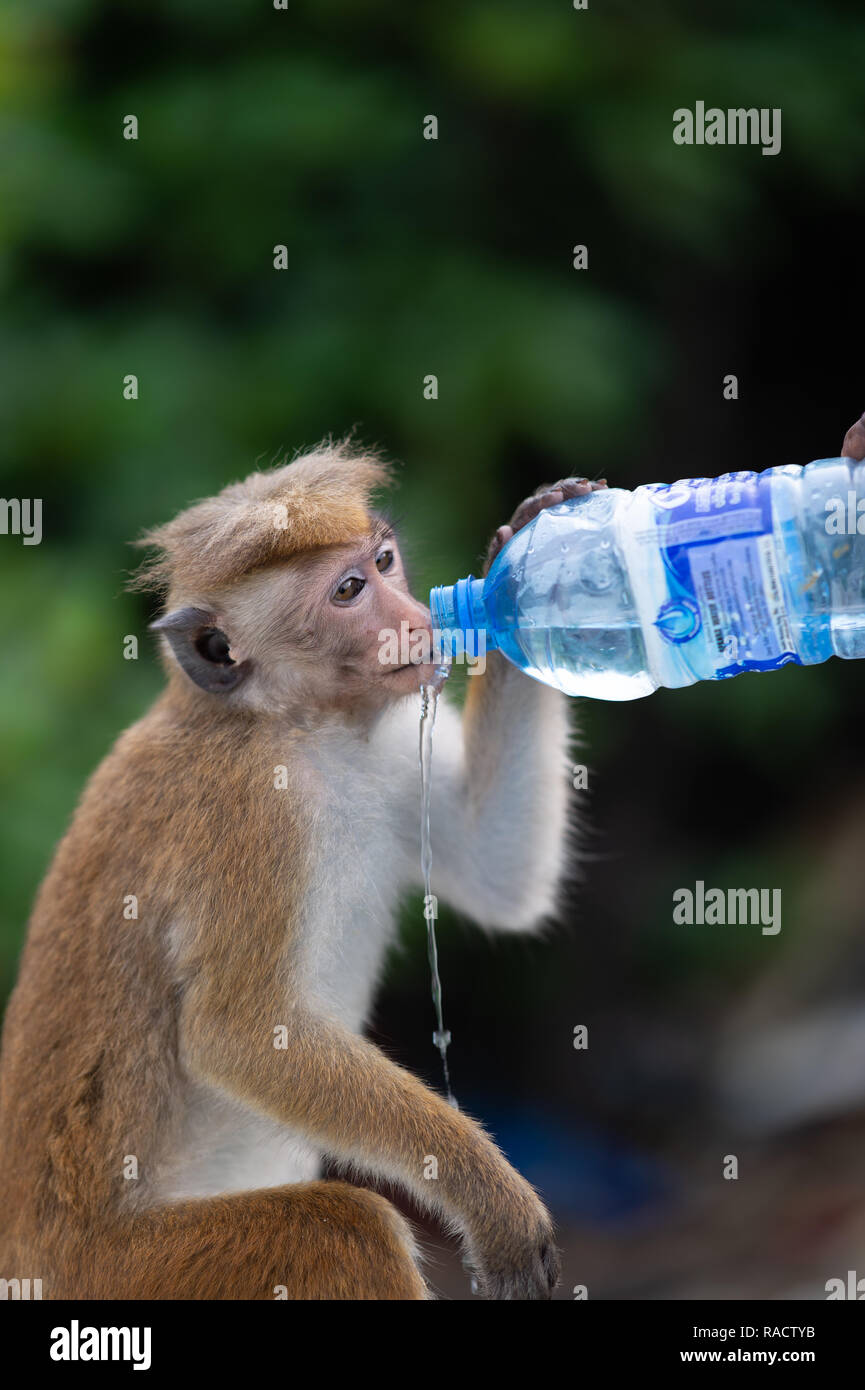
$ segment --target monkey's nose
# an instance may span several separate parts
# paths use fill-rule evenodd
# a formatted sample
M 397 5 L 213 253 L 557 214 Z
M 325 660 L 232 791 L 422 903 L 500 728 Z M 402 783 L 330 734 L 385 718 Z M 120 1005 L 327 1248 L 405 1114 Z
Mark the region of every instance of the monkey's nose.
M 412 625 L 421 628 L 431 629 L 431 611 L 428 606 L 413 598 L 412 601 L 417 617 L 417 622 Z

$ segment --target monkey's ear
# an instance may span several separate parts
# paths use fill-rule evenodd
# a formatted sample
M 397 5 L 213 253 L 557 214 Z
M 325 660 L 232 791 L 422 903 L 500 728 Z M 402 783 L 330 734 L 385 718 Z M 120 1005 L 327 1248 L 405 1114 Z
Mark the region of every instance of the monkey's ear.
M 198 608 L 186 607 L 167 614 L 150 624 L 151 629 L 161 633 L 167 638 L 181 667 L 193 682 L 208 693 L 226 693 L 239 685 L 249 672 L 251 662 L 234 660 L 230 654 L 230 644 L 226 635 L 215 623 L 214 615 Z

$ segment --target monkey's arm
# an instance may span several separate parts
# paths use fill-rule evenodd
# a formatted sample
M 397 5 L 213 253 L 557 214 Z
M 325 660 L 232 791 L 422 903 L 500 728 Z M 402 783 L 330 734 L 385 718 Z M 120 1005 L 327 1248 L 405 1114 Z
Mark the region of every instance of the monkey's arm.
M 463 1234 L 469 1258 L 480 1276 L 482 1289 L 490 1297 L 547 1298 L 555 1282 L 557 1259 L 549 1217 L 530 1186 L 516 1173 L 476 1123 L 453 1108 L 406 1071 L 389 1061 L 374 1045 L 299 1002 L 287 1007 L 275 992 L 248 974 L 248 960 L 228 991 L 200 979 L 187 998 L 181 1021 L 182 1056 L 189 1071 L 302 1132 L 335 1157 L 400 1183 L 426 1208 L 438 1212 Z M 274 1047 L 274 1026 L 285 1026 L 284 1046 Z
M 451 704 L 441 699 L 433 741 L 431 831 L 433 854 L 432 891 L 482 925 L 507 929 L 528 929 L 537 925 L 554 910 L 566 858 L 569 804 L 573 795 L 569 779 L 569 721 L 566 697 L 515 669 L 496 651 L 488 655 L 485 673 L 469 677 L 466 705 L 462 719 Z
M 520 672 L 495 651 L 487 655 L 485 672 L 471 676 L 462 726 L 444 701 L 433 751 L 431 834 L 434 860 L 432 889 L 482 925 L 514 930 L 535 928 L 555 910 L 565 859 L 570 791 L 567 776 L 569 764 L 567 700 L 564 696 Z M 606 481 L 571 478 L 541 488 L 522 502 L 507 525 L 498 528 L 489 546 L 483 573 L 487 573 L 501 547 L 542 510 L 606 487 Z

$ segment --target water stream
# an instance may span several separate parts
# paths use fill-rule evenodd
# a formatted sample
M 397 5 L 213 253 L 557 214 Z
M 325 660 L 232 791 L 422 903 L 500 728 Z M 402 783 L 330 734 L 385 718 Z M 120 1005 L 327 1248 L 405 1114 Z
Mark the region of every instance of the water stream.
M 419 754 L 421 785 L 421 864 L 424 882 L 424 916 L 426 924 L 432 995 L 435 1010 L 436 1024 L 433 1041 L 441 1056 L 447 1100 L 455 1108 L 459 1108 L 451 1089 L 447 1057 L 447 1049 L 452 1037 L 444 1025 L 435 923 L 437 914 L 437 901 L 431 890 L 432 853 L 430 833 L 431 771 L 433 736 L 439 691 L 449 672 L 448 666 L 437 666 L 434 683 L 421 685 L 421 705 Z

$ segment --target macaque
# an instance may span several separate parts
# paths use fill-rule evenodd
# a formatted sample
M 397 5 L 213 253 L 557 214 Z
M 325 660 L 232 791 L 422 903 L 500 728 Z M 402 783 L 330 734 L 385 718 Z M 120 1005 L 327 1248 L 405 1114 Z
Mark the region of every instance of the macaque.
M 160 595 L 165 607 L 156 621 L 168 685 L 145 717 L 122 735 L 90 781 L 38 895 L 3 1036 L 0 1078 L 0 1276 L 42 1278 L 44 1299 L 423 1299 L 431 1296 L 409 1224 L 382 1194 L 319 1174 L 323 1154 L 352 1172 L 397 1183 L 459 1236 L 482 1295 L 493 1299 L 549 1299 L 559 1271 L 553 1226 L 541 1201 L 477 1123 L 392 1061 L 363 1035 L 402 896 L 420 887 L 419 686 L 433 678 L 433 664 L 382 664 L 382 632 L 429 633 L 430 611 L 410 595 L 394 531 L 370 506 L 389 473 L 378 457 L 345 444 L 327 444 L 283 467 L 256 473 L 145 535 L 151 554 L 133 584 Z M 464 714 L 447 698 L 440 700 L 433 771 L 432 826 L 436 892 L 475 922 L 504 931 L 532 931 L 555 911 L 568 840 L 568 721 L 565 697 L 521 673 L 494 652 L 469 682 Z M 538 510 L 593 486 L 570 478 L 528 500 L 494 537 L 488 558 Z M 427 1156 L 437 1158 L 437 1179 L 425 1177 Z

